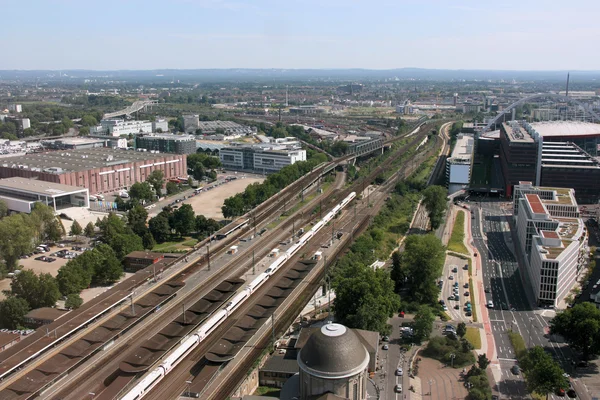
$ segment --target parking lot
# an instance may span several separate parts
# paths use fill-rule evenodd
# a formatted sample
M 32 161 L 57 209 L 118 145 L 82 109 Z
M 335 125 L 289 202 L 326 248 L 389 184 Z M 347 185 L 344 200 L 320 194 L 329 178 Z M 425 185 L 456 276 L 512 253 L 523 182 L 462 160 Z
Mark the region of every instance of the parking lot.
M 441 298 L 447 307 L 446 313 L 455 321 L 461 321 L 468 322 L 472 320 L 466 304 L 470 299 L 471 288 L 469 286 L 468 266 L 467 261 L 451 255 L 447 255 L 442 280 Z

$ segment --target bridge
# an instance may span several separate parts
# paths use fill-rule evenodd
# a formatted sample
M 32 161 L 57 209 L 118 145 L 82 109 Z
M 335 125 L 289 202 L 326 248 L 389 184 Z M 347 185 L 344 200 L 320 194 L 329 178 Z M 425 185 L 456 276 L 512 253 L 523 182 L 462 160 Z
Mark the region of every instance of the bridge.
M 113 118 L 119 116 L 128 116 L 142 109 L 146 110 L 145 109 L 149 106 L 154 104 L 158 104 L 158 100 L 143 100 L 139 101 L 136 101 L 131 105 L 121 110 L 110 113 L 104 114 L 103 119 L 108 119 Z
M 492 126 L 493 126 L 499 122 L 503 116 L 510 112 L 517 107 L 531 100 L 535 99 L 548 97 L 553 98 L 559 101 L 565 102 L 569 102 L 580 106 L 583 111 L 591 118 L 593 122 L 600 122 L 600 116 L 596 113 L 586 108 L 584 104 L 572 98 L 568 97 L 564 95 L 547 93 L 540 93 L 532 95 L 523 98 L 513 103 L 508 107 L 506 108 L 484 127 L 482 131 L 485 132 L 490 131 Z

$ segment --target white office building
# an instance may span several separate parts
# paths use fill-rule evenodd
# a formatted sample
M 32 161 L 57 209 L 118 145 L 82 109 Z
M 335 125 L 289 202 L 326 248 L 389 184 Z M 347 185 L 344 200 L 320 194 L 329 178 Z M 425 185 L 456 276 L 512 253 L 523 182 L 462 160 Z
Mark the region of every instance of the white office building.
M 252 170 L 262 173 L 272 173 L 278 171 L 284 167 L 295 163 L 299 161 L 306 161 L 306 151 L 296 146 L 288 146 L 281 144 L 259 144 L 251 146 L 234 146 L 222 148 L 219 153 L 221 162 L 224 168 L 242 170 Z
M 163 133 L 165 133 L 169 132 L 168 120 L 164 119 L 156 119 L 156 120 L 152 122 L 152 128 L 153 132 L 158 132 L 159 128 Z
M 183 117 L 184 127 L 184 131 L 187 133 L 195 133 L 197 129 L 199 129 L 200 126 L 199 121 L 199 115 L 184 115 Z
M 577 282 L 577 279 L 587 263 L 587 232 L 576 203 L 573 189 L 536 187 L 529 182 L 522 182 L 515 186 L 513 209 L 520 249 L 525 258 L 525 264 L 529 280 L 534 292 L 538 305 L 564 308 L 564 299 Z
M 100 125 L 90 128 L 90 135 L 102 135 L 116 137 L 124 135 L 135 135 L 141 133 L 153 133 L 153 123 L 149 121 L 127 121 L 120 119 L 108 119 L 100 121 Z
M 21 113 L 22 111 L 22 105 L 18 104 L 9 104 L 8 106 L 8 110 L 15 113 Z
M 474 148 L 474 135 L 460 134 L 458 138 L 450 158 L 447 159 L 446 164 L 446 174 L 448 185 L 448 193 L 452 194 L 469 186 L 471 175 L 472 160 Z

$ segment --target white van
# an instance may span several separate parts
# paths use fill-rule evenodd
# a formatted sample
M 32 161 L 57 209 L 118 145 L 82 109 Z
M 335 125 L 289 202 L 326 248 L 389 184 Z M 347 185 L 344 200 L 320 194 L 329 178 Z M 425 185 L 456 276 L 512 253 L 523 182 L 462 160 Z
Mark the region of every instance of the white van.
M 100 194 L 98 194 L 94 196 L 98 199 L 98 200 L 103 201 L 105 200 L 104 195 Z

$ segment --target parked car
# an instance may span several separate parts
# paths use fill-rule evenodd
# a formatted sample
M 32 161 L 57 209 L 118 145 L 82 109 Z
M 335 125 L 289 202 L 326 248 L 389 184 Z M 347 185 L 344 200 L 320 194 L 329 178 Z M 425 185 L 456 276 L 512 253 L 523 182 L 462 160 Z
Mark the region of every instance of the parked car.
M 395 372 L 395 375 L 398 376 L 403 376 L 403 369 L 401 368 L 397 368 Z
M 397 393 L 402 393 L 402 385 L 398 384 L 396 386 L 395 384 L 394 391 Z
M 383 345 L 382 349 L 384 350 L 388 350 L 389 349 L 389 345 L 385 344 L 386 345 Z
M 518 375 L 520 372 L 519 366 L 518 365 L 514 365 L 511 367 L 511 371 L 514 375 Z

